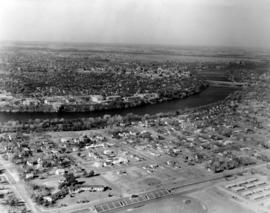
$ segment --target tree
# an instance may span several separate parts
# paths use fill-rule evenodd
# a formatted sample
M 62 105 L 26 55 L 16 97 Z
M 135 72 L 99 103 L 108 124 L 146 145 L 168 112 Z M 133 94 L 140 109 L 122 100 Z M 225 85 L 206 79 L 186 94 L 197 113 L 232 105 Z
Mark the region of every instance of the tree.
M 16 197 L 14 196 L 16 195 L 11 194 L 13 195 L 9 195 L 6 200 L 6 204 L 10 206 L 18 206 L 20 202 L 18 198 Z
M 88 177 L 93 177 L 95 174 L 94 170 L 90 170 L 89 172 L 85 171 L 84 170 L 83 176 Z
M 43 205 L 44 201 L 43 196 L 40 194 L 33 194 L 32 197 L 37 204 L 42 205 Z
M 91 177 L 95 175 L 94 171 L 92 169 L 89 173 L 89 177 Z
M 26 207 L 24 207 L 21 211 L 21 213 L 27 213 L 27 211 L 28 211 Z
M 68 173 L 64 174 L 64 176 L 65 180 L 58 186 L 59 188 L 60 189 L 65 187 L 74 186 L 78 183 L 77 179 L 74 175 L 73 173 Z

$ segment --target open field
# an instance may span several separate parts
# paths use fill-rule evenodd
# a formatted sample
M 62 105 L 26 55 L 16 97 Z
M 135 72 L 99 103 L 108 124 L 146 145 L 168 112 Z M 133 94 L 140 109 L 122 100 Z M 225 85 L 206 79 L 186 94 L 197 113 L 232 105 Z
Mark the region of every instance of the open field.
M 130 208 L 126 210 L 122 211 L 118 211 L 122 213 L 125 213 L 123 212 L 142 213 L 172 213 L 170 212 L 179 213 L 183 213 L 181 212 L 190 213 L 204 213 L 208 212 L 206 206 L 202 205 L 198 200 L 190 197 L 178 196 L 174 196 L 174 197 L 166 199 L 158 200 L 154 201 L 151 203 L 147 205 L 139 206 L 134 208 Z
M 227 212 L 234 213 L 256 213 L 253 211 L 249 210 L 243 206 L 234 202 L 232 198 L 227 195 L 223 192 L 218 190 L 219 189 L 212 187 L 214 188 L 210 188 L 200 191 L 189 194 L 189 196 L 196 198 L 198 200 L 203 203 L 207 206 L 207 212 L 210 213 L 229 213 Z

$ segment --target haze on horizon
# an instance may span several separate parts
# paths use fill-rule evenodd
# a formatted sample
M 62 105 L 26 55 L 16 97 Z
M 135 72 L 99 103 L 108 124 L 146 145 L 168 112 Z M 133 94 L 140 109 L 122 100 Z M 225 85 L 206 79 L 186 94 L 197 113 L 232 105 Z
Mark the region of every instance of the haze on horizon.
M 0 0 L 0 40 L 23 41 L 50 41 L 73 42 L 95 42 L 99 43 L 108 42 L 112 43 L 151 44 L 190 45 L 219 46 L 228 46 L 259 47 L 270 48 L 270 0 L 154 0 L 60 0 Z

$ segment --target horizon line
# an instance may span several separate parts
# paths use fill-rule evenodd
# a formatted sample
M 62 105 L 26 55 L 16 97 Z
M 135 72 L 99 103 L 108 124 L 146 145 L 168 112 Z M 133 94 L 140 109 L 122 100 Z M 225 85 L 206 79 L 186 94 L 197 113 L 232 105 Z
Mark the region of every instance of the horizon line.
M 242 46 L 216 45 L 212 45 L 192 44 L 181 44 L 163 43 L 157 44 L 159 43 L 141 43 L 113 42 L 105 42 L 107 41 L 102 42 L 88 41 L 63 41 L 57 40 L 53 41 L 39 40 L 31 40 L 33 41 L 27 40 L 14 40 L 0 39 L 0 43 L 4 43 L 7 42 L 16 44 L 17 43 L 33 43 L 42 44 L 46 43 L 71 44 L 86 44 L 105 45 L 134 46 L 138 46 L 167 47 L 178 47 L 207 48 L 222 48 L 235 49 L 239 49 L 266 50 L 270 51 L 270 47 L 250 46 Z

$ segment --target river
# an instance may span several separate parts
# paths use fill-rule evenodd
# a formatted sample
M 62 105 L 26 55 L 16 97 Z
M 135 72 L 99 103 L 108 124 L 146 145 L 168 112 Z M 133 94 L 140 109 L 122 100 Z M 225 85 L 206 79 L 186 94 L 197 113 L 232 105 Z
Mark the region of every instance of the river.
M 2 112 L 0 114 L 0 122 L 5 122 L 9 120 L 17 120 L 24 121 L 30 119 L 46 119 L 59 118 L 72 119 L 86 117 L 93 117 L 102 116 L 106 114 L 114 115 L 117 114 L 124 115 L 128 113 L 132 113 L 141 115 L 148 114 L 164 113 L 169 112 L 173 112 L 180 109 L 184 109 L 197 107 L 216 102 L 225 98 L 231 93 L 236 90 L 235 88 L 223 87 L 216 87 L 210 86 L 199 94 L 194 95 L 184 99 L 170 101 L 156 104 L 152 105 L 147 105 L 126 109 L 109 110 L 105 111 L 90 112 L 86 112 L 78 113 L 80 112 L 70 113 L 45 113 L 35 112 L 37 113 L 21 112 L 12 113 Z

